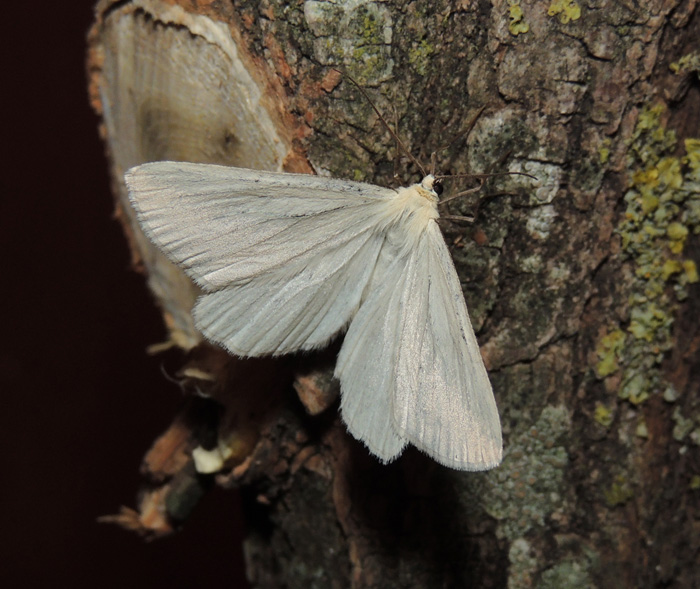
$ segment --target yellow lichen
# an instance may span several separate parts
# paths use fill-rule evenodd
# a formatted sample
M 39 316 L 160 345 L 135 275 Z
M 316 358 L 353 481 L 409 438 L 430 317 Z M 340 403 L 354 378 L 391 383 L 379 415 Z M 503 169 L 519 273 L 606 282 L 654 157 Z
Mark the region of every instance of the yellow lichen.
M 520 0 L 508 0 L 509 8 L 509 15 L 510 19 L 509 28 L 510 33 L 515 36 L 529 32 L 529 25 L 524 20 L 524 13 L 520 5 Z
M 602 378 L 615 372 L 618 368 L 618 359 L 624 345 L 626 336 L 622 330 L 616 329 L 605 336 L 601 339 L 597 349 L 597 353 L 600 360 L 597 366 L 597 374 Z
M 668 315 L 654 302 L 652 301 L 647 304 L 634 306 L 630 312 L 631 321 L 628 330 L 636 339 L 643 339 L 648 342 L 652 342 L 657 334 L 657 330 L 665 325 L 668 320 Z
M 669 67 L 674 73 L 698 72 L 700 71 L 700 51 L 696 51 L 696 52 L 685 55 L 677 62 L 671 63 Z
M 649 438 L 649 434 L 648 427 L 646 421 L 642 415 L 639 420 L 635 429 L 635 435 L 640 438 L 647 439 Z
M 675 254 L 679 254 L 683 251 L 685 242 L 689 232 L 688 228 L 681 223 L 677 222 L 671 222 L 667 228 L 667 234 L 670 240 L 669 245 L 671 252 Z
M 683 183 L 683 178 L 681 172 L 680 162 L 678 158 L 672 157 L 667 157 L 662 159 L 661 159 L 657 165 L 659 182 L 667 188 L 675 190 L 680 188 Z
M 641 190 L 647 190 L 654 189 L 658 186 L 659 176 L 659 172 L 657 168 L 653 168 L 646 170 L 639 170 L 635 171 L 632 177 L 633 186 Z
M 686 155 L 683 159 L 683 163 L 689 166 L 693 172 L 698 172 L 700 169 L 700 139 L 694 139 L 691 138 L 685 139 L 684 143 L 686 151 Z
M 595 409 L 594 416 L 594 420 L 601 425 L 607 429 L 613 422 L 614 415 L 613 411 L 601 403 L 597 403 Z
M 696 265 L 693 260 L 686 260 L 682 262 L 683 269 L 688 283 L 697 283 L 700 279 Z
M 634 405 L 639 405 L 647 400 L 650 396 L 650 387 L 653 383 L 644 375 L 639 373 L 626 380 L 621 388 L 618 396 Z
M 630 500 L 634 495 L 633 491 L 622 475 L 619 475 L 608 490 L 604 491 L 606 501 L 611 507 L 623 504 Z
M 674 241 L 684 240 L 688 234 L 688 229 L 682 224 L 677 222 L 673 222 L 669 224 L 667 229 L 667 233 L 670 239 Z
M 612 348 L 606 335 L 597 346 L 599 358 L 595 373 L 601 378 L 622 367 L 618 397 L 638 405 L 653 394 L 662 394 L 668 387 L 661 370 L 661 364 L 667 351 L 673 347 L 672 329 L 678 303 L 687 296 L 687 288 L 700 280 L 695 262 L 682 255 L 691 234 L 700 234 L 700 139 L 685 139 L 686 154 L 682 157 L 676 157 L 676 134 L 664 126 L 664 106 L 657 105 L 640 110 L 637 124 L 628 145 L 628 170 L 629 186 L 624 198 L 627 206 L 617 230 L 621 238 L 623 254 L 632 262 L 634 279 L 630 284 L 629 321 L 625 331 L 621 326 L 610 333 L 622 331 L 626 336 Z
M 581 9 L 578 3 L 573 0 L 554 0 L 551 4 L 548 10 L 548 15 L 551 16 L 559 15 L 559 19 L 562 24 L 567 24 L 568 22 L 578 20 L 581 15 Z
M 641 206 L 643 215 L 647 215 L 653 212 L 658 208 L 659 202 L 659 197 L 651 193 L 646 193 L 641 195 Z
M 670 259 L 665 261 L 662 267 L 662 280 L 667 281 L 673 274 L 680 273 L 683 269 L 681 262 L 674 259 Z

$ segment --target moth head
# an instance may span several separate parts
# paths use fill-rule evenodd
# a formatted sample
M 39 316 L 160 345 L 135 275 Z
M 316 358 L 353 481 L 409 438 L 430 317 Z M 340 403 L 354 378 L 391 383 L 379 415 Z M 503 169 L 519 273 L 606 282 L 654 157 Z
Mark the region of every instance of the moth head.
M 421 187 L 426 190 L 435 193 L 438 197 L 443 193 L 442 179 L 436 179 L 432 174 L 428 174 L 430 175 L 425 176 L 421 182 Z

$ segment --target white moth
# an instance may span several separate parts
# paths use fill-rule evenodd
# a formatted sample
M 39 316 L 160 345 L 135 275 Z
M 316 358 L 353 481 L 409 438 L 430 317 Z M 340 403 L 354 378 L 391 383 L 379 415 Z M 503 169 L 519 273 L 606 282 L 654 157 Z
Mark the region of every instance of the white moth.
M 300 174 L 277 173 L 194 163 L 156 162 L 132 168 L 125 176 L 131 199 L 145 234 L 204 290 L 194 309 L 195 324 L 205 337 L 240 357 L 275 355 L 324 347 L 336 334 L 348 328 L 334 371 L 341 384 L 341 415 L 349 431 L 383 462 L 394 460 L 409 442 L 447 467 L 463 470 L 484 470 L 497 466 L 503 457 L 500 422 L 492 390 L 469 317 L 457 273 L 436 221 L 439 216 L 435 177 L 427 174 L 420 184 L 395 190 L 357 182 Z

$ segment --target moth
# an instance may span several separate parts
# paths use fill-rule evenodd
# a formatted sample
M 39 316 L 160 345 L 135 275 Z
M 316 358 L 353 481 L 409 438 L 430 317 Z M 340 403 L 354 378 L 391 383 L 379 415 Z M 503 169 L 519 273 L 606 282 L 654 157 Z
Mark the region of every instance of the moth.
M 440 179 L 429 173 L 417 184 L 395 190 L 364 183 L 303 174 L 277 173 L 214 165 L 163 161 L 136 166 L 124 176 L 138 220 L 148 238 L 204 290 L 193 311 L 196 326 L 206 338 L 239 357 L 273 356 L 321 348 L 346 329 L 335 370 L 341 389 L 340 413 L 348 431 L 382 462 L 391 462 L 411 443 L 444 466 L 462 470 L 486 470 L 498 465 L 503 455 L 499 415 L 454 265 L 437 223 Z

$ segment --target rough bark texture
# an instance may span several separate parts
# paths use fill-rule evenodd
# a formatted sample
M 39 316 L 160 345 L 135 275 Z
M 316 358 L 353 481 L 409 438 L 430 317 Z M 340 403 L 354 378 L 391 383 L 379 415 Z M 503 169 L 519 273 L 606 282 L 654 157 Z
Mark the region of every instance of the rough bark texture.
M 251 532 L 246 548 L 250 579 L 255 587 L 700 587 L 700 450 L 698 234 L 700 230 L 700 15 L 695 0 L 632 2 L 605 0 L 501 0 L 349 2 L 177 2 L 184 10 L 167 12 L 168 2 L 101 2 L 90 40 L 91 99 L 102 115 L 123 219 L 137 259 L 143 260 L 176 344 L 190 351 L 199 340 L 188 315 L 195 292 L 137 233 L 124 206 L 121 173 L 137 162 L 168 157 L 321 173 L 391 185 L 397 149 L 364 98 L 329 68 L 340 65 L 361 81 L 417 158 L 427 162 L 431 152 L 464 129 L 480 107 L 486 107 L 470 135 L 453 143 L 439 158 L 441 173 L 525 171 L 539 178 L 500 177 L 485 188 L 482 194 L 509 193 L 482 202 L 475 226 L 444 225 L 499 403 L 505 435 L 504 464 L 490 473 L 452 473 L 412 450 L 388 467 L 379 465 L 345 433 L 337 417 L 328 370 L 333 354 L 278 361 L 234 361 L 203 345 L 193 349 L 182 385 L 210 393 L 225 409 L 188 409 L 150 454 L 146 470 L 152 486 L 138 512 L 122 514 L 122 521 L 153 533 L 167 531 L 188 509 L 170 510 L 159 521 L 143 516 L 169 504 L 186 505 L 184 489 L 202 489 L 202 476 L 194 475 L 189 452 L 196 446 L 220 449 L 224 467 L 215 482 L 248 489 Z M 113 43 L 117 23 L 128 23 L 149 46 L 129 55 L 130 64 L 173 62 L 175 41 L 191 62 L 166 75 L 127 79 L 118 65 L 129 42 Z M 260 89 L 250 120 L 261 120 L 258 139 L 248 139 L 227 113 L 251 104 L 247 83 Z M 216 102 L 205 93 L 233 77 L 227 34 L 253 82 L 235 82 Z M 190 102 L 178 84 L 202 71 L 198 64 L 212 67 L 194 86 L 205 92 Z M 400 159 L 402 183 L 417 180 L 416 170 Z M 215 121 L 203 132 L 193 104 Z M 468 213 L 474 203 L 456 202 L 451 212 Z M 138 99 L 141 85 L 161 102 Z M 123 130 L 129 117 L 138 119 L 135 132 Z M 119 102 L 136 95 L 130 111 Z M 251 152 L 269 154 L 251 162 Z

